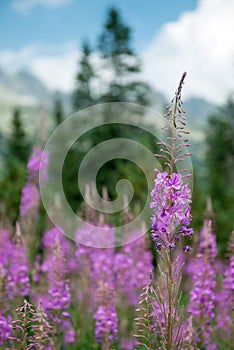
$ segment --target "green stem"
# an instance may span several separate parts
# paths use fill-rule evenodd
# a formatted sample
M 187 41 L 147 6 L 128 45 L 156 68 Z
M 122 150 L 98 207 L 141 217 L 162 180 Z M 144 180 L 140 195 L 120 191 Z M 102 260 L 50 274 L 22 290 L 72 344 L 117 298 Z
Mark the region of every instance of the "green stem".
M 171 253 L 169 250 L 167 258 L 168 264 L 168 310 L 167 329 L 167 349 L 170 350 L 172 345 L 172 341 L 171 337 L 172 333 L 171 329 L 172 323 L 172 283 L 173 285 L 172 276 L 172 264 L 171 257 Z
M 167 329 L 167 349 L 170 350 L 172 346 L 172 338 L 171 340 L 172 331 L 171 326 L 172 328 L 172 287 L 173 283 L 172 272 L 172 258 L 170 249 L 167 253 L 168 273 L 168 308 Z M 172 176 L 174 168 L 175 155 L 176 123 L 176 118 L 178 99 L 176 95 L 175 105 L 174 103 L 173 117 L 172 136 L 171 158 L 170 167 L 170 176 Z M 172 228 L 170 223 L 169 228 L 169 232 L 168 237 L 170 244 L 172 241 Z M 172 192 L 171 190 L 170 197 L 170 204 L 169 202 L 170 208 L 172 205 Z
M 23 327 L 23 337 L 22 350 L 26 350 L 27 348 L 27 319 L 28 321 L 27 312 L 26 306 L 24 312 Z
M 146 307 L 147 323 L 148 338 L 149 342 L 149 349 L 152 349 L 152 345 L 151 330 L 150 313 L 150 293 L 151 281 L 150 279 L 150 284 L 148 289 L 147 292 Z M 151 279 L 153 278 L 151 277 L 150 277 Z

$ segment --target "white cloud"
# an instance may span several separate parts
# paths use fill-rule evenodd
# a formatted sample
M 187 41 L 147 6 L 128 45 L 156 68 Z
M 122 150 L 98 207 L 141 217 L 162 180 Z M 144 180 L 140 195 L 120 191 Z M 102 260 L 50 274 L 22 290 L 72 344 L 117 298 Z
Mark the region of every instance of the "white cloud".
M 184 89 L 184 97 L 193 96 L 201 96 L 217 103 L 223 102 L 230 92 L 234 91 L 234 41 L 232 37 L 234 30 L 233 14 L 234 10 L 234 0 L 200 0 L 197 9 L 182 14 L 177 21 L 165 24 L 157 34 L 143 54 L 144 69 L 142 77 L 152 83 L 155 88 L 165 93 L 170 98 L 173 94 L 182 72 L 186 70 L 188 75 Z M 74 87 L 74 79 L 77 71 L 79 54 L 76 42 L 71 42 L 56 46 L 46 46 L 42 44 L 35 44 L 24 47 L 17 51 L 0 51 L 0 67 L 17 70 L 23 67 L 29 69 L 50 88 L 66 91 L 71 91 Z M 104 71 L 100 74 L 108 81 L 109 73 Z M 100 66 L 99 59 L 95 56 L 93 62 Z M 100 87 L 95 86 L 95 92 Z
M 184 90 L 186 96 L 191 95 L 200 96 L 218 102 L 223 102 L 230 92 L 234 90 L 234 42 L 233 38 L 234 26 L 233 16 L 234 10 L 234 0 L 200 0 L 197 9 L 182 14 L 177 21 L 165 24 L 157 34 L 143 54 L 144 64 L 144 77 L 150 81 L 156 88 L 162 90 L 168 97 L 173 95 L 176 84 L 184 70 L 188 71 L 187 85 Z
M 24 14 L 29 12 L 35 7 L 39 6 L 43 6 L 49 8 L 54 8 L 66 5 L 70 3 L 71 3 L 72 0 L 12 0 L 11 5 L 12 8 L 17 11 Z
M 71 42 L 58 46 L 46 46 L 39 44 L 29 45 L 17 51 L 4 51 L 0 52 L 0 66 L 9 71 L 16 71 L 23 68 L 29 70 L 45 84 L 49 88 L 53 90 L 70 91 L 73 89 L 75 80 L 74 80 L 77 69 L 79 54 L 76 43 Z

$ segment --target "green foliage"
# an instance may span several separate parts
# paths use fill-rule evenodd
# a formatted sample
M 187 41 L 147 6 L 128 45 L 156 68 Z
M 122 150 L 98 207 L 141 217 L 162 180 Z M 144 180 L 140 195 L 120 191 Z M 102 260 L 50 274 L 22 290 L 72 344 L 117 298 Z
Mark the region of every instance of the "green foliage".
M 22 122 L 21 113 L 19 108 L 15 108 L 13 112 L 12 124 L 11 131 L 8 141 L 8 144 L 9 154 L 16 159 L 23 162 L 26 162 L 29 154 L 29 146 L 24 129 Z
M 92 62 L 92 50 L 86 41 L 82 47 L 82 54 L 76 79 L 76 88 L 73 97 L 73 106 L 77 110 L 99 103 L 116 102 L 130 102 L 148 106 L 151 94 L 151 88 L 145 83 L 136 79 L 137 75 L 140 71 L 139 59 L 134 53 L 131 47 L 131 29 L 124 22 L 118 10 L 113 7 L 109 9 L 102 33 L 98 39 L 97 47 L 102 66 L 101 74 L 98 75 Z M 73 209 L 76 210 L 79 204 L 82 199 L 74 179 L 76 179 L 79 166 L 82 159 L 88 151 L 103 141 L 121 137 L 135 140 L 146 145 L 153 153 L 155 150 L 155 140 L 152 136 L 138 128 L 127 126 L 121 123 L 120 116 L 116 115 L 119 120 L 120 124 L 108 124 L 109 117 L 108 112 L 105 117 L 106 126 L 95 128 L 79 139 L 79 141 L 69 152 L 65 161 L 64 166 L 63 182 L 66 195 Z M 128 178 L 133 184 L 137 200 L 143 201 L 144 195 L 142 189 L 147 186 L 146 182 L 141 170 L 136 165 L 122 159 L 116 159 L 107 163 L 100 171 L 97 178 L 97 186 L 101 195 L 103 185 L 107 187 L 111 199 L 115 198 L 116 194 L 115 184 L 122 178 Z M 103 79 L 103 71 L 108 73 L 111 78 L 108 82 Z M 94 81 L 98 82 L 99 92 L 94 91 Z M 138 126 L 143 124 L 141 119 Z M 83 146 L 88 144 L 88 148 Z
M 17 219 L 19 212 L 21 190 L 25 182 L 27 177 L 26 170 L 26 164 L 10 156 L 6 160 L 6 172 L 3 178 L 0 183 L 0 191 L 1 195 L 0 199 L 2 203 L 1 212 L 2 215 L 6 215 L 6 212 L 8 217 L 13 223 Z
M 79 110 L 83 108 L 87 107 L 93 104 L 94 102 L 94 98 L 92 95 L 92 91 L 91 87 L 92 81 L 93 80 L 95 76 L 94 69 L 92 66 L 91 61 L 91 50 L 90 46 L 88 42 L 84 42 L 82 48 L 82 54 L 79 66 L 79 70 L 77 75 L 76 78 L 76 87 L 75 91 L 73 95 L 73 105 L 75 110 Z
M 3 215 L 7 211 L 7 215 L 11 221 L 15 221 L 18 216 L 20 200 L 21 190 L 27 178 L 26 173 L 26 163 L 29 155 L 30 145 L 23 127 L 20 110 L 17 107 L 13 112 L 11 132 L 7 140 L 6 145 L 6 150 L 4 156 L 4 173 L 0 183 L 0 191 L 1 195 L 0 199 L 2 203 L 1 210 Z
M 120 137 L 133 140 L 143 145 L 153 153 L 156 151 L 156 138 L 142 129 L 135 126 L 125 125 L 120 123 L 97 127 L 89 131 L 81 137 L 79 139 L 68 153 L 64 163 L 63 172 L 63 183 L 66 196 L 70 204 L 75 212 L 78 208 L 79 204 L 83 200 L 79 191 L 77 181 L 77 175 L 79 170 L 79 166 L 83 158 L 93 147 L 106 140 Z M 116 198 L 116 185 L 120 179 L 128 179 L 134 187 L 134 194 L 135 204 L 138 202 L 138 204 L 145 203 L 148 192 L 143 190 L 148 188 L 147 180 L 141 168 L 140 168 L 134 163 L 124 159 L 117 158 L 105 163 L 100 169 L 96 177 L 97 190 L 101 196 L 103 187 L 108 189 L 109 196 L 112 200 Z
M 104 68 L 110 72 L 111 79 L 105 92 L 100 97 L 100 102 L 133 102 L 145 105 L 149 104 L 148 96 L 150 92 L 150 89 L 148 85 L 140 81 L 135 80 L 136 73 L 140 73 L 140 65 L 139 58 L 135 55 L 133 50 L 131 47 L 131 30 L 123 21 L 119 12 L 116 8 L 112 7 L 108 12 L 107 17 L 102 34 L 100 36 L 98 42 L 98 47 L 100 54 L 104 61 Z
M 132 63 L 128 63 L 127 58 L 135 58 L 133 51 L 130 46 L 131 34 L 131 30 L 123 21 L 118 10 L 112 6 L 108 12 L 106 21 L 104 27 L 104 29 L 99 39 L 98 46 L 103 58 L 108 59 L 108 63 L 114 71 L 116 75 L 121 76 L 121 77 L 130 72 L 139 72 L 139 66 L 135 59 Z
M 213 203 L 214 208 L 216 215 L 216 220 L 217 232 L 221 233 L 218 237 L 218 242 L 220 243 L 222 251 L 224 251 L 227 240 L 230 233 L 234 226 L 233 210 L 234 204 L 234 179 L 233 175 L 234 167 L 234 100 L 229 99 L 225 105 L 219 110 L 219 114 L 213 115 L 209 118 L 207 137 L 207 160 L 208 174 L 209 190 Z
M 55 126 L 57 126 L 61 124 L 63 120 L 63 114 L 64 116 L 63 108 L 60 96 L 58 95 L 60 94 L 57 94 L 54 104 L 54 118 Z

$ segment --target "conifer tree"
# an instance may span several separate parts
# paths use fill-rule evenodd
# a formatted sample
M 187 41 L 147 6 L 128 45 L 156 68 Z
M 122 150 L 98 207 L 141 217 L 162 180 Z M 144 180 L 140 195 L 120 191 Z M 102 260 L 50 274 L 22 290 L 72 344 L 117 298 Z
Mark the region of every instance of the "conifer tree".
M 225 246 L 229 235 L 234 226 L 233 214 L 234 198 L 234 179 L 233 175 L 234 165 L 234 100 L 229 99 L 225 105 L 221 108 L 217 114 L 210 116 L 208 123 L 207 138 L 207 156 L 206 161 L 208 170 L 209 190 L 213 203 L 216 215 L 217 232 L 222 232 L 222 236 L 218 236 L 218 240 L 221 244 L 221 248 L 224 252 Z
M 3 211 L 6 211 L 10 220 L 14 221 L 17 219 L 20 201 L 20 197 L 22 188 L 26 180 L 26 164 L 29 154 L 30 149 L 30 145 L 28 141 L 26 133 L 24 129 L 21 117 L 21 112 L 19 108 L 15 108 L 13 112 L 12 123 L 11 128 L 11 132 L 7 140 L 5 159 L 4 158 L 5 168 L 4 167 L 5 172 L 0 184 L 1 199 L 4 204 Z
M 11 133 L 9 137 L 8 142 L 9 155 L 20 161 L 25 162 L 26 162 L 29 154 L 29 146 L 26 135 L 23 125 L 21 116 L 21 112 L 19 108 L 15 108 L 13 112 L 12 122 Z
M 105 92 L 100 98 L 101 102 L 131 102 L 140 103 L 141 105 L 145 105 L 149 104 L 149 97 L 150 89 L 147 84 L 135 78 L 140 71 L 140 63 L 139 59 L 134 52 L 131 46 L 132 33 L 130 27 L 124 23 L 119 11 L 115 7 L 111 7 L 108 12 L 103 31 L 100 36 L 98 42 L 98 48 L 105 63 L 105 68 L 111 72 L 112 78 Z
M 62 103 L 61 99 L 58 93 L 57 93 L 54 104 L 54 113 L 55 125 L 57 126 L 61 124 L 63 120 L 63 115 L 64 115 Z
M 140 64 L 139 59 L 131 47 L 131 30 L 122 18 L 119 11 L 112 6 L 108 11 L 106 20 L 102 31 L 97 41 L 97 55 L 99 58 L 99 65 L 95 68 L 92 61 L 92 52 L 88 43 L 84 43 L 82 47 L 82 54 L 76 79 L 76 88 L 73 97 L 73 105 L 76 111 L 95 104 L 111 102 L 129 102 L 148 106 L 151 94 L 151 88 L 137 77 L 140 70 Z M 65 165 L 67 170 L 64 174 L 64 187 L 67 197 L 70 201 L 71 205 L 75 210 L 76 204 L 80 197 L 80 194 L 74 190 L 73 183 L 78 171 L 74 164 L 78 164 L 87 151 L 82 146 L 82 142 L 89 145 L 90 149 L 103 141 L 121 137 L 131 138 L 150 145 L 149 148 L 155 149 L 155 139 L 150 135 L 143 134 L 141 129 L 121 124 L 121 118 L 125 117 L 117 111 L 117 117 L 120 123 L 112 123 L 92 129 L 87 132 L 85 137 L 79 139 L 79 144 L 75 145 L 69 152 L 65 161 Z M 133 163 L 120 159 L 114 159 L 106 164 L 99 172 L 97 178 L 97 187 L 101 194 L 103 186 L 108 187 L 110 198 L 116 197 L 116 184 L 120 178 L 128 178 L 134 182 L 135 192 L 139 194 L 138 199 L 142 201 L 142 194 L 140 190 L 140 186 L 144 186 L 144 179 L 142 179 L 142 171 Z M 99 91 L 93 89 L 93 82 L 98 83 Z M 108 121 L 109 116 L 108 107 L 104 117 Z M 141 116 L 138 116 L 139 126 L 142 120 Z M 112 78 L 106 82 L 106 75 Z M 111 111 L 113 117 L 114 111 Z
M 82 54 L 81 59 L 79 65 L 79 69 L 76 78 L 76 88 L 73 97 L 73 105 L 74 109 L 79 110 L 83 108 L 87 107 L 93 104 L 94 100 L 91 87 L 92 81 L 95 76 L 94 70 L 92 66 L 91 60 L 91 56 L 92 52 L 89 44 L 86 40 L 82 46 Z

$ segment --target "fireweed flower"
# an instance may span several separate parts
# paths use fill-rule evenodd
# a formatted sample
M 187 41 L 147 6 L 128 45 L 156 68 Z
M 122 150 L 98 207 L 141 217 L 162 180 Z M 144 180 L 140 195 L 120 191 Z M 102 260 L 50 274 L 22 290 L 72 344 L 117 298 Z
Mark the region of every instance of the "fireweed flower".
M 34 320 L 35 314 L 34 308 L 33 307 L 30 303 L 25 300 L 23 306 L 15 310 L 17 317 L 17 319 L 13 321 L 12 322 L 13 335 L 8 338 L 16 344 L 20 344 L 20 348 L 26 350 L 33 348 L 29 334 L 30 332 L 30 328 Z
M 211 200 L 208 196 L 207 201 L 207 203 L 205 215 L 205 219 L 203 221 L 203 226 L 200 233 L 199 240 L 198 251 L 198 255 L 204 256 L 211 262 L 209 263 L 214 263 L 217 256 L 217 249 L 216 234 L 214 233 L 213 224 L 214 214 L 212 206 Z
M 7 287 L 6 289 L 8 293 L 8 297 L 10 298 L 20 296 L 18 295 L 24 296 L 28 295 L 30 286 L 29 275 L 29 262 L 27 258 L 25 250 L 23 246 L 15 245 L 14 244 L 12 251 L 11 260 L 11 264 L 9 270 L 8 280 L 7 283 Z
M 158 349 L 182 349 L 183 340 L 182 321 L 182 312 L 179 305 L 180 297 L 179 289 L 181 277 L 182 260 L 179 254 L 183 254 L 183 250 L 175 251 L 179 241 L 185 236 L 190 238 L 193 232 L 189 226 L 191 219 L 190 213 L 191 193 L 189 186 L 184 182 L 185 178 L 191 175 L 184 169 L 180 170 L 180 173 L 176 172 L 176 163 L 181 161 L 192 153 L 183 153 L 183 149 L 189 146 L 186 136 L 189 132 L 185 130 L 185 118 L 182 106 L 181 93 L 186 73 L 183 74 L 171 104 L 168 108 L 168 112 L 165 116 L 170 124 L 163 129 L 167 132 L 166 142 L 157 142 L 161 147 L 160 152 L 157 156 L 165 161 L 164 165 L 166 170 L 162 172 L 156 170 L 156 178 L 154 184 L 154 188 L 151 193 L 152 200 L 151 205 L 153 212 L 151 223 L 152 229 L 152 238 L 155 243 L 158 253 L 159 258 L 157 284 L 157 290 L 152 289 L 152 286 L 148 289 L 152 296 L 150 303 L 153 310 L 149 317 L 148 322 L 144 316 L 142 320 L 143 326 L 140 328 L 149 330 L 143 337 L 139 336 L 143 340 L 142 344 L 148 341 L 148 348 L 152 348 L 151 335 L 152 328 L 155 336 L 156 345 Z M 151 298 L 146 294 L 147 298 L 145 298 L 146 309 L 150 309 L 148 303 Z M 184 251 L 190 250 L 186 244 Z
M 0 230 L 0 346 L 4 344 L 8 339 L 11 333 L 11 316 L 9 315 L 10 301 L 13 297 L 13 294 L 10 292 L 9 294 L 8 279 L 11 261 L 10 257 L 12 250 L 12 243 L 10 237 L 10 233 L 6 230 Z
M 93 313 L 95 321 L 95 335 L 96 341 L 106 347 L 106 338 L 111 345 L 117 338 L 118 323 L 122 329 L 126 328 L 126 324 L 127 320 L 123 320 L 123 326 L 121 325 L 122 319 L 118 321 L 116 311 L 117 307 L 121 314 L 126 308 L 128 312 L 132 311 L 131 306 L 136 305 L 141 289 L 147 281 L 147 277 L 152 267 L 152 262 L 153 258 L 143 237 L 117 250 L 110 248 L 95 248 L 90 245 L 102 242 L 104 246 L 107 238 L 114 243 L 115 237 L 108 233 L 104 233 L 96 227 L 92 231 L 92 225 L 90 221 L 91 231 L 84 227 L 79 228 L 76 233 L 76 240 L 85 239 L 90 246 L 84 246 L 78 243 L 76 252 L 78 271 L 77 293 L 79 310 L 83 315 L 85 310 Z M 80 319 L 80 323 L 85 317 L 81 315 Z M 132 232 L 132 236 L 136 237 L 136 232 Z M 107 229 L 109 225 L 104 225 Z
M 43 244 L 45 251 L 45 259 L 40 270 L 47 274 L 48 284 L 46 294 L 40 297 L 42 305 L 46 312 L 53 327 L 54 338 L 57 343 L 56 346 L 58 346 L 60 336 L 62 333 L 65 341 L 74 342 L 75 334 L 71 324 L 70 316 L 67 310 L 71 304 L 70 283 L 67 276 L 68 271 L 66 261 L 66 254 L 69 247 L 69 242 L 67 242 L 64 236 L 56 227 L 51 230 L 46 232 L 43 238 Z
M 216 296 L 215 298 L 215 289 L 216 285 L 215 276 L 215 272 L 212 266 L 209 262 L 205 262 L 201 257 L 195 264 L 193 279 L 193 287 L 190 293 L 190 300 L 189 304 L 188 311 L 192 316 L 193 323 L 193 327 L 195 331 L 194 344 L 202 346 L 206 346 L 206 349 L 209 349 L 209 346 L 214 346 L 214 344 L 211 344 L 212 328 L 212 321 L 215 316 L 214 312 Z
M 182 107 L 181 92 L 186 74 L 185 72 L 182 77 L 171 104 L 168 108 L 168 112 L 165 116 L 168 120 L 170 127 L 166 126 L 164 129 L 169 135 L 166 142 L 157 142 L 161 147 L 161 153 L 155 155 L 165 160 L 165 167 L 169 170 L 162 172 L 156 170 L 156 177 L 154 182 L 155 186 L 151 193 L 152 201 L 150 206 L 154 209 L 151 221 L 152 231 L 152 238 L 156 243 L 156 248 L 174 249 L 178 241 L 184 236 L 190 237 L 193 233 L 193 229 L 189 227 L 191 219 L 190 211 L 191 195 L 191 191 L 188 184 L 184 183 L 184 179 L 190 176 L 185 169 L 180 170 L 180 173 L 175 172 L 175 167 L 176 163 L 184 160 L 184 158 L 191 155 L 191 153 L 183 153 L 183 149 L 189 146 L 188 140 L 184 136 L 190 133 L 185 130 L 186 121 Z
M 217 325 L 219 337 L 223 339 L 223 341 L 227 348 L 234 343 L 234 255 L 231 255 L 234 251 L 233 241 L 231 241 L 229 245 L 229 254 L 230 258 L 229 261 L 229 265 L 226 269 L 221 290 L 218 294 L 217 317 Z
M 29 262 L 24 244 L 22 238 L 20 228 L 18 222 L 16 225 L 16 236 L 9 247 L 8 256 L 8 262 L 6 268 L 7 276 L 6 287 L 5 287 L 8 299 L 18 298 L 20 296 L 25 296 L 29 294 L 30 285 L 29 276 Z
M 33 149 L 27 165 L 27 170 L 30 178 L 34 178 L 37 177 L 39 172 L 41 166 L 41 173 L 42 179 L 46 179 L 47 178 L 48 158 L 48 154 L 44 151 L 41 150 L 36 147 L 33 147 Z
M 25 185 L 22 190 L 20 207 L 20 211 L 21 217 L 25 217 L 30 211 L 34 216 L 37 216 L 40 200 L 40 196 L 38 186 L 38 182 L 39 170 L 41 166 L 41 179 L 46 181 L 47 176 L 48 158 L 48 154 L 35 147 L 33 149 L 27 165 L 28 177 L 27 181 Z
M 121 348 L 121 349 L 126 350 L 131 350 L 136 348 L 137 344 L 135 340 L 133 339 L 122 339 L 120 344 Z
M 3 274 L 7 275 L 8 268 L 10 264 L 11 250 L 12 252 L 13 246 L 13 241 L 12 243 L 10 232 L 6 230 L 0 230 L 0 260 L 1 270 Z
M 99 281 L 96 291 L 95 297 L 97 306 L 96 312 L 94 313 L 95 325 L 95 338 L 97 342 L 102 344 L 102 349 L 110 349 L 114 343 L 117 339 L 118 327 L 118 319 L 116 309 L 116 296 L 115 289 L 111 281 Z
M 97 341 L 103 344 L 104 342 L 106 343 L 111 343 L 115 341 L 117 337 L 118 327 L 118 320 L 116 311 L 113 305 L 100 305 L 94 315 L 95 323 L 95 337 Z M 105 346 L 105 343 L 103 349 L 107 348 L 107 344 Z M 105 339 L 105 335 L 107 335 L 108 339 L 108 340 Z
M 153 267 L 152 263 L 153 259 L 152 253 L 147 249 L 147 244 L 145 237 L 141 237 L 135 241 L 124 246 L 120 251 L 115 254 L 114 263 L 114 270 L 116 274 L 117 281 L 116 282 L 117 288 L 126 299 L 127 296 L 128 304 L 131 305 L 137 305 L 139 297 L 139 293 L 142 289 L 147 283 L 149 274 Z
M 41 306 L 35 311 L 35 307 L 26 300 L 25 299 L 22 307 L 16 309 L 15 311 L 17 319 L 11 322 L 12 335 L 8 337 L 11 345 L 14 344 L 18 347 L 20 344 L 20 349 L 28 350 L 33 349 L 44 350 L 42 349 L 52 350 L 54 349 L 52 340 L 51 335 L 51 328 L 47 320 L 47 317 L 44 312 Z M 16 349 L 11 347 L 6 349 Z
M 0 346 L 4 344 L 9 338 L 10 336 L 12 327 L 11 326 L 11 319 L 9 315 L 7 317 L 1 316 L 0 317 Z
M 189 226 L 191 219 L 190 212 L 191 192 L 187 184 L 183 184 L 183 178 L 181 174 L 173 173 L 171 175 L 166 172 L 161 173 L 156 170 L 157 175 L 155 181 L 155 187 L 151 193 L 152 199 L 151 206 L 154 210 L 151 223 L 153 232 L 152 235 L 152 239 L 162 247 L 174 249 L 177 242 L 181 237 L 186 236 L 190 237 L 194 231 L 187 226 Z M 180 225 L 177 233 L 176 229 Z
M 97 342 L 102 344 L 102 349 L 110 349 L 117 339 L 118 327 L 118 319 L 116 309 L 117 298 L 116 293 L 116 288 L 114 270 L 114 260 L 115 252 L 114 248 L 99 248 L 93 250 L 91 255 L 92 265 L 92 284 L 95 307 L 94 317 L 95 321 L 95 338 Z M 96 227 L 97 236 L 101 238 L 102 236 L 102 230 L 98 231 Z M 112 237 L 110 239 L 114 241 L 114 233 L 112 233 Z M 108 224 L 104 226 L 108 229 Z M 105 243 L 105 237 L 103 237 L 104 241 Z
M 201 347 L 205 346 L 206 349 L 216 349 L 216 343 L 212 342 L 213 328 L 212 324 L 215 317 L 215 310 L 216 294 L 215 290 L 216 286 L 216 271 L 214 261 L 217 254 L 216 236 L 213 231 L 212 222 L 208 214 L 208 218 L 205 218 L 199 239 L 198 254 L 191 262 L 189 270 L 192 276 L 193 284 L 190 294 L 190 299 L 188 307 L 188 311 L 194 331 L 192 338 L 192 343 L 197 347 Z
M 53 350 L 52 329 L 52 328 L 49 323 L 48 318 L 41 304 L 41 302 L 33 314 L 31 318 L 32 325 L 31 326 L 31 330 L 33 334 L 29 338 L 30 342 L 39 350 L 47 349 L 48 350 Z
M 25 217 L 29 211 L 38 212 L 40 197 L 40 195 L 38 189 L 33 183 L 29 182 L 27 182 L 23 188 L 22 191 L 21 196 L 20 211 L 21 217 Z
M 118 326 L 118 319 L 116 309 L 116 276 L 114 272 L 114 264 L 115 252 L 114 248 L 96 248 L 91 246 L 103 242 L 104 247 L 107 238 L 103 231 L 94 226 L 92 231 L 92 225 L 90 221 L 90 230 L 88 231 L 86 227 L 80 228 L 76 233 L 77 242 L 82 238 L 86 240 L 88 246 L 77 244 L 77 248 L 76 253 L 78 269 L 78 275 L 79 279 L 77 285 L 78 285 L 77 292 L 79 311 L 80 313 L 84 313 L 84 308 L 87 312 L 87 305 L 89 313 L 92 313 L 95 321 L 95 340 L 102 345 L 102 349 L 110 349 L 115 341 L 117 340 Z M 82 314 L 78 320 L 80 323 L 80 327 L 83 327 L 84 317 Z M 108 237 L 114 242 L 114 235 L 110 237 L 107 232 Z M 105 225 L 106 229 L 110 226 Z

